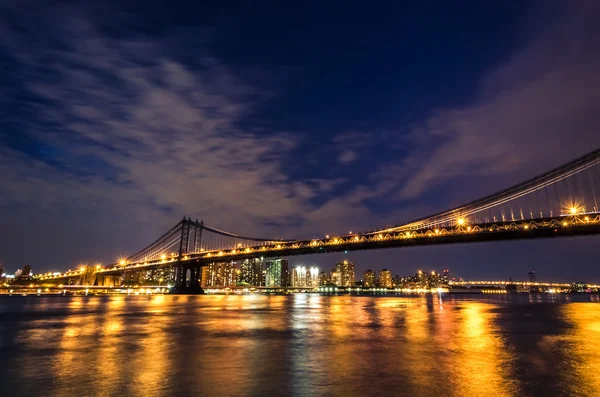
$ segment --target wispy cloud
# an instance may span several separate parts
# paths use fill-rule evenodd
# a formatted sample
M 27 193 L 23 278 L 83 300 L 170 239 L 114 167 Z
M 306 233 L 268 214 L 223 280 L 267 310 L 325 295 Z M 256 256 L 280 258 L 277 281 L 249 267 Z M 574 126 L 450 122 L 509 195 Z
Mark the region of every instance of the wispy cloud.
M 600 76 L 597 72 L 600 68 L 600 57 L 598 37 L 600 31 L 596 22 L 600 16 L 600 8 L 597 2 L 578 2 L 567 5 L 563 3 L 555 14 L 562 16 L 545 27 L 536 37 L 524 39 L 522 49 L 515 53 L 511 58 L 484 77 L 476 100 L 469 105 L 435 111 L 414 130 L 414 155 L 405 160 L 405 165 L 413 175 L 404 182 L 400 194 L 402 198 L 414 198 L 427 191 L 430 187 L 461 175 L 494 176 L 512 175 L 515 182 L 524 176 L 513 174 L 523 169 L 539 172 L 598 147 L 600 140 Z
M 503 177 L 514 175 L 518 169 L 540 171 L 599 145 L 600 57 L 590 33 L 599 31 L 593 23 L 600 15 L 594 2 L 586 7 L 576 5 L 562 18 L 483 79 L 477 100 L 465 106 L 433 110 L 430 117 L 413 127 L 409 140 L 402 131 L 371 132 L 366 129 L 336 134 L 323 150 L 328 155 L 296 161 L 298 151 L 305 143 L 301 132 L 269 131 L 253 127 L 251 119 L 271 92 L 242 77 L 200 45 L 182 61 L 169 48 L 178 39 L 168 34 L 156 38 L 133 30 L 108 32 L 86 15 L 65 6 L 47 10 L 42 16 L 14 6 L 0 9 L 7 19 L 0 20 L 1 48 L 8 61 L 0 64 L 12 83 L 0 87 L 4 136 L 17 135 L 21 144 L 0 146 L 0 206 L 3 216 L 0 232 L 14 236 L 28 235 L 37 247 L 27 252 L 23 260 L 38 262 L 69 249 L 68 258 L 107 257 L 107 246 L 124 253 L 149 241 L 185 214 L 242 234 L 298 236 L 371 227 L 412 218 L 429 207 L 410 200 L 427 195 L 433 185 L 448 183 L 463 175 Z M 289 171 L 290 163 L 307 161 L 316 174 L 295 178 Z M 372 211 L 370 202 L 386 202 L 386 213 Z M 21 260 L 22 252 L 12 251 L 13 261 Z M 115 15 L 126 27 L 127 15 Z M 11 237 L 16 247 L 21 237 Z

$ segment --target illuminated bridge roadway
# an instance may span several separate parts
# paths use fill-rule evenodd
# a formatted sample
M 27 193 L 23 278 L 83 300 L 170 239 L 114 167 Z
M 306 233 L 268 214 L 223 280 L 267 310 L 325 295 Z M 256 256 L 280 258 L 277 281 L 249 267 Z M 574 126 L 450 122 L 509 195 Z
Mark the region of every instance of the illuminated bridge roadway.
M 298 240 L 283 240 L 242 236 L 210 227 L 201 222 L 184 218 L 157 240 L 137 253 L 112 265 L 100 266 L 93 270 L 94 283 L 98 286 L 98 279 L 114 281 L 126 272 L 172 266 L 176 269 L 175 284 L 179 290 L 198 290 L 201 266 L 217 262 L 224 262 L 255 258 L 270 258 L 321 253 L 389 248 L 557 237 L 569 237 L 600 234 L 600 214 L 598 204 L 600 200 L 600 148 L 564 165 L 517 185 L 456 208 L 422 218 L 403 224 L 367 232 Z M 82 276 L 83 270 L 74 270 L 64 273 L 40 276 L 38 282 L 66 282 Z

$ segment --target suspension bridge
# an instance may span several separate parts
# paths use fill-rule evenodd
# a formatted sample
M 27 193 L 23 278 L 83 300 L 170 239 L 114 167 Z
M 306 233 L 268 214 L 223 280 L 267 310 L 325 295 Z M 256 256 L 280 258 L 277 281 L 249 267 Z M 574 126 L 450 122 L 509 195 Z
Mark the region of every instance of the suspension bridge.
M 129 271 L 160 268 L 171 265 L 175 272 L 175 286 L 179 289 L 198 288 L 202 266 L 212 263 L 227 262 L 253 258 L 270 258 L 321 253 L 416 246 L 557 237 L 567 237 L 600 234 L 600 213 L 598 205 L 600 198 L 600 148 L 579 158 L 527 181 L 458 207 L 411 221 L 404 224 L 391 226 L 378 230 L 319 238 L 286 240 L 238 235 L 209 226 L 200 221 L 184 217 L 162 236 L 140 251 L 109 266 L 97 266 L 93 271 L 93 278 L 119 277 Z M 40 276 L 39 281 L 66 280 L 81 276 L 82 270 L 72 270 L 62 274 Z

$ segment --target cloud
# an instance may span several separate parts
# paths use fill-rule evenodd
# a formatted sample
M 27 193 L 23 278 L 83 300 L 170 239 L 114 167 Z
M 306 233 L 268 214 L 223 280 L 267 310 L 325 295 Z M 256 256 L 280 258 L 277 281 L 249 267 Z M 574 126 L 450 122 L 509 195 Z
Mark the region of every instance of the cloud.
M 274 218 L 284 225 L 297 215 L 311 209 L 308 201 L 322 190 L 331 188 L 324 180 L 316 183 L 291 180 L 282 170 L 282 164 L 296 147 L 299 137 L 281 132 L 252 133 L 239 126 L 260 102 L 263 92 L 242 80 L 209 54 L 199 51 L 193 64 L 183 64 L 171 56 L 161 41 L 133 32 L 118 38 L 100 34 L 97 26 L 72 9 L 62 9 L 55 15 L 60 22 L 50 27 L 40 20 L 39 32 L 30 25 L 18 30 L 4 26 L 4 49 L 19 66 L 28 96 L 25 104 L 31 111 L 30 117 L 18 121 L 18 132 L 33 142 L 35 147 L 51 149 L 53 154 L 41 157 L 36 154 L 4 146 L 0 164 L 8 179 L 2 182 L 0 206 L 18 208 L 17 213 L 31 209 L 41 218 L 54 219 L 46 227 L 63 228 L 60 221 L 76 224 L 100 214 L 114 223 L 115 233 L 131 240 L 119 245 L 119 249 L 131 249 L 144 244 L 184 214 L 203 218 L 207 223 L 246 234 L 262 235 L 270 230 L 264 224 Z M 3 219 L 3 230 L 15 227 L 25 233 L 16 215 Z M 53 232 L 36 228 L 34 233 L 38 239 Z M 43 38 L 37 35 L 47 35 L 53 45 L 41 45 Z M 45 256 L 31 253 L 27 257 L 40 262 Z M 106 225 L 103 232 L 110 232 L 112 226 Z M 51 250 L 67 249 L 48 245 Z M 32 47 L 21 43 L 39 43 Z M 124 218 L 134 226 L 125 226 Z
M 323 145 L 304 142 L 302 131 L 265 130 L 252 122 L 264 102 L 276 94 L 243 77 L 200 44 L 183 60 L 170 48 L 182 38 L 173 32 L 152 36 L 127 28 L 114 33 L 89 15 L 61 5 L 36 14 L 23 7 L 0 7 L 1 50 L 7 55 L 0 62 L 7 83 L 0 86 L 0 115 L 4 124 L 0 136 L 0 174 L 4 176 L 0 187 L 1 233 L 6 236 L 6 261 L 15 264 L 82 259 L 101 259 L 108 261 L 147 244 L 185 214 L 223 229 L 247 235 L 295 237 L 373 228 L 395 220 L 407 220 L 430 211 L 432 203 L 414 201 L 428 195 L 432 187 L 461 180 L 465 176 L 522 179 L 517 170 L 541 171 L 599 145 L 600 56 L 597 50 L 597 7 L 593 2 L 584 7 L 577 3 L 561 18 L 482 79 L 476 100 L 466 105 L 432 110 L 430 117 L 413 126 L 408 140 L 402 130 L 364 129 L 337 133 Z M 314 169 L 314 174 L 292 175 L 292 167 Z M 129 26 L 127 13 L 117 13 L 118 26 Z M 34 250 L 22 240 L 36 241 Z M 53 268 L 63 268 L 68 264 L 57 262 Z
M 343 165 L 346 165 L 351 163 L 357 160 L 359 156 L 358 157 L 358 153 L 352 150 L 346 150 L 340 154 L 338 158 L 338 162 Z
M 524 169 L 541 172 L 595 148 L 600 144 L 600 74 L 599 29 L 596 22 L 600 16 L 600 5 L 596 2 L 576 2 L 559 5 L 565 9 L 557 10 L 556 15 L 561 15 L 528 42 L 508 60 L 483 78 L 476 100 L 465 106 L 436 110 L 413 130 L 413 155 L 404 161 L 405 168 L 410 169 L 410 176 L 403 184 L 398 197 L 409 199 L 420 196 L 431 187 L 460 176 L 470 175 L 481 177 L 510 175 L 513 183 L 524 177 L 515 173 Z

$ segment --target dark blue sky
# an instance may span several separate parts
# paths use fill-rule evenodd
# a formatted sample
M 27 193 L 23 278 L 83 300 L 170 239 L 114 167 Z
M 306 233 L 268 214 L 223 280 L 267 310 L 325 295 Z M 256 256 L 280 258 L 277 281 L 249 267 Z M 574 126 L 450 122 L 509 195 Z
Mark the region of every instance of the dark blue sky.
M 401 222 L 474 199 L 558 165 L 597 147 L 600 142 L 600 51 L 599 6 L 594 1 L 486 2 L 422 2 L 406 5 L 401 2 L 248 2 L 180 3 L 116 2 L 92 5 L 87 2 L 4 1 L 0 7 L 0 189 L 0 261 L 10 272 L 28 262 L 36 271 L 61 270 L 81 262 L 99 260 L 108 263 L 147 244 L 185 215 L 239 234 L 284 237 L 308 237 L 368 229 Z M 450 268 L 455 275 L 471 278 L 524 278 L 532 268 L 544 279 L 600 281 L 596 238 L 570 240 L 519 242 L 352 253 L 345 257 L 356 262 L 359 269 L 387 267 L 403 275 L 417 270 Z M 291 258 L 291 262 L 330 268 L 341 255 Z

